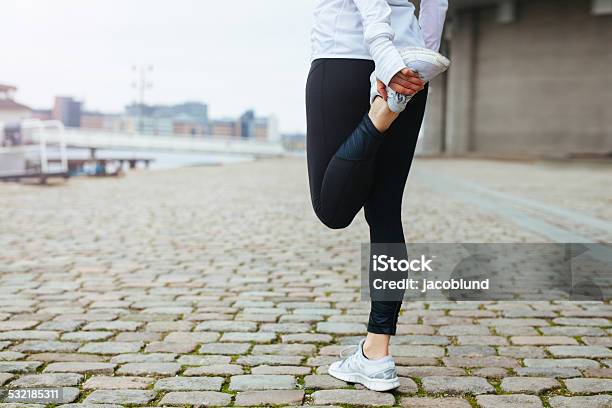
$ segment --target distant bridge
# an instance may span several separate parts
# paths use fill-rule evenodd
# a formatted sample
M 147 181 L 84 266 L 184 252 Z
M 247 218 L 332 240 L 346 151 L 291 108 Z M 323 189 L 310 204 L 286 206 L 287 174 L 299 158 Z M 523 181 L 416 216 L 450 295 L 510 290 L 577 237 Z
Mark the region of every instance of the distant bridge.
M 66 129 L 60 132 L 45 132 L 44 138 L 48 144 L 64 144 L 68 147 L 96 149 L 159 151 L 192 152 L 215 153 L 243 155 L 250 155 L 260 157 L 280 156 L 285 153 L 281 142 L 273 142 L 241 138 L 234 138 L 210 136 L 198 136 L 178 135 L 168 136 L 146 135 L 123 132 L 114 132 L 101 130 L 81 129 Z M 33 132 L 32 137 L 37 138 L 39 132 Z

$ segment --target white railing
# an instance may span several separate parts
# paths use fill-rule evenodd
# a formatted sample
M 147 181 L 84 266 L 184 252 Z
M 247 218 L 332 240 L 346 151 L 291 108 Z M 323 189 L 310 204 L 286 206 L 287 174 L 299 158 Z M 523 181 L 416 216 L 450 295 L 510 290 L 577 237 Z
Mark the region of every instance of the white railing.
M 65 140 L 68 146 L 75 147 L 110 149 L 128 149 L 201 152 L 231 154 L 239 154 L 263 156 L 274 156 L 283 155 L 285 152 L 281 142 L 271 142 L 259 140 L 210 136 L 198 136 L 194 137 L 183 135 L 151 135 L 88 129 L 82 128 L 68 128 L 65 132 Z
M 58 121 L 42 121 L 33 119 L 23 121 L 20 128 L 21 134 L 19 144 L 10 146 L 0 147 L 0 176 L 13 177 L 11 176 L 22 177 L 30 175 L 38 175 L 42 176 L 50 174 L 68 173 L 68 166 L 67 147 L 65 137 L 65 130 L 63 124 Z M 51 147 L 56 148 L 58 152 L 50 158 Z
M 65 129 L 62 121 L 53 120 L 49 121 L 31 120 L 26 120 L 22 122 L 21 127 L 25 135 L 29 135 L 33 141 L 38 141 L 40 152 L 40 161 L 41 173 L 48 173 L 50 168 L 49 163 L 48 144 L 55 143 L 59 146 L 59 153 L 60 165 L 59 172 L 68 172 L 67 145 L 65 135 Z

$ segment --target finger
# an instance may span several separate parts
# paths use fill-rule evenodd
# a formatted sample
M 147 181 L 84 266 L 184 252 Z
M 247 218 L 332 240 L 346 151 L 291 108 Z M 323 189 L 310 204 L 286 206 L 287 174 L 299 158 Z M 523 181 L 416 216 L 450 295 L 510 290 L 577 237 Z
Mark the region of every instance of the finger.
M 393 83 L 391 83 L 390 86 L 395 92 L 406 95 L 412 95 L 416 94 L 417 91 L 413 90 L 414 89 L 407 88 L 397 84 Z
M 380 81 L 378 81 L 377 84 L 377 89 L 378 93 L 382 96 L 385 101 L 387 100 L 388 96 L 386 90 L 386 86 Z
M 418 76 L 406 76 L 400 73 L 397 74 L 397 75 L 392 78 L 395 79 L 400 79 L 419 85 L 423 85 L 426 83 Z
M 398 77 L 394 77 L 390 82 L 395 83 L 401 86 L 417 90 L 421 90 L 424 86 L 424 82 L 413 78 L 411 81 Z
M 395 77 L 392 79 L 397 79 L 415 84 L 420 86 L 424 86 L 426 82 L 418 77 L 406 77 L 402 75 L 399 75 Z
M 378 92 L 386 102 L 387 98 L 387 90 L 384 84 L 380 83 L 382 84 L 378 84 L 377 89 Z
M 414 77 L 419 78 L 419 75 L 414 71 L 408 68 L 405 68 L 401 70 L 400 73 L 406 77 Z
M 406 89 L 409 89 L 416 93 L 424 89 L 424 87 L 422 86 L 413 84 L 408 82 L 400 83 L 394 81 L 390 84 L 392 85 L 396 85 Z

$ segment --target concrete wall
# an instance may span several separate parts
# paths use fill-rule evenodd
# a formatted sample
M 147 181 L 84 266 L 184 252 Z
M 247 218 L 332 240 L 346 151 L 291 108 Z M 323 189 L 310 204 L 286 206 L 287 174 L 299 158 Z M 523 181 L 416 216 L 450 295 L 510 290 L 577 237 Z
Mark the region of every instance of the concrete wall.
M 473 135 L 474 149 L 479 151 L 546 152 L 612 151 L 612 16 L 591 16 L 590 1 L 569 0 L 541 1 L 540 0 L 519 2 L 518 21 L 508 24 L 496 24 L 494 10 L 489 8 L 479 12 L 475 69 Z
M 496 22 L 496 8 L 491 6 L 457 11 L 452 17 L 450 45 L 451 68 L 448 74 L 445 133 L 425 132 L 428 138 L 445 138 L 445 143 L 433 140 L 423 141 L 424 146 L 446 145 L 446 153 L 459 154 L 468 152 L 514 154 L 562 154 L 582 152 L 604 153 L 612 151 L 612 15 L 594 16 L 590 13 L 591 2 L 587 0 L 530 0 L 517 2 L 517 17 L 514 22 L 503 24 Z M 440 128 L 440 119 L 431 115 L 426 119 L 437 121 Z M 432 129 L 436 127 L 428 124 L 427 128 Z
M 441 136 L 445 134 L 446 116 L 446 75 L 436 78 L 430 82 L 427 104 L 425 114 L 424 121 L 418 141 L 416 153 L 420 155 L 436 155 L 445 150 L 445 140 Z

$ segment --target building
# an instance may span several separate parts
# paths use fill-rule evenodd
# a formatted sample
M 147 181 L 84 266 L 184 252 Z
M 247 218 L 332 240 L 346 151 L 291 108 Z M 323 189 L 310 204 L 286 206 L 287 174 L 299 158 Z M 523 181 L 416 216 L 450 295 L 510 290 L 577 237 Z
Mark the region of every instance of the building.
M 275 116 L 257 117 L 253 110 L 248 110 L 241 115 L 238 119 L 227 118 L 212 120 L 210 123 L 210 134 L 214 137 L 236 137 L 260 140 L 277 141 L 281 139 L 278 127 L 278 121 Z
M 186 115 L 179 115 L 173 119 L 173 134 L 197 136 L 205 134 L 208 126 L 208 121 L 204 124 L 190 116 Z
M 52 120 L 52 110 L 50 109 L 33 109 L 32 112 L 32 118 L 44 121 Z
M 115 114 L 108 114 L 99 112 L 91 111 L 84 111 L 81 115 L 81 120 L 80 127 L 88 129 L 113 130 L 120 130 L 122 125 L 122 119 L 121 115 Z
M 13 86 L 0 84 L 0 123 L 7 125 L 14 125 L 24 120 L 32 117 L 32 111 L 29 107 L 15 101 L 14 98 L 17 88 Z
M 281 141 L 281 136 L 279 131 L 278 120 L 274 115 L 271 115 L 267 117 L 260 117 L 256 118 L 255 123 L 255 138 L 259 140 L 265 140 L 275 142 Z
M 81 123 L 81 113 L 82 103 L 73 99 L 72 97 L 67 97 L 57 96 L 54 105 L 52 112 L 52 118 L 60 121 L 67 127 L 80 127 Z
M 423 135 L 419 143 L 419 152 L 427 154 L 541 155 L 570 156 L 576 154 L 604 154 L 612 152 L 612 0 L 455 0 L 451 2 L 442 52 L 450 57 L 452 64 L 447 74 L 432 81 Z
M 186 102 L 181 104 L 171 105 L 153 105 L 133 104 L 126 107 L 126 115 L 135 119 L 146 118 L 147 123 L 151 124 L 158 119 L 164 128 L 168 120 L 173 122 L 172 129 L 169 133 L 197 135 L 202 135 L 208 133 L 209 128 L 208 109 L 208 105 L 198 102 Z
M 115 130 L 131 133 L 136 133 L 148 135 L 167 136 L 172 136 L 174 128 L 173 120 L 169 118 L 142 117 L 126 116 L 121 118 L 119 126 Z
M 240 128 L 239 132 L 239 136 L 243 138 L 255 138 L 256 134 L 255 135 L 256 130 L 255 121 L 256 120 L 254 110 L 248 110 L 241 115 L 239 119 Z
M 234 119 L 229 119 L 218 119 L 210 121 L 210 134 L 214 137 L 238 137 L 240 134 L 240 123 Z

